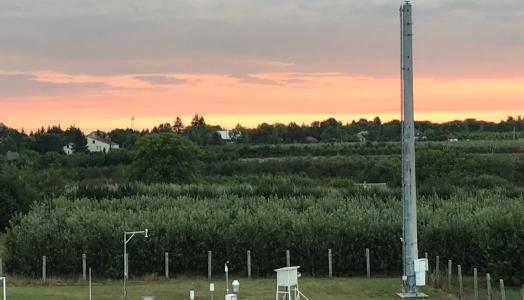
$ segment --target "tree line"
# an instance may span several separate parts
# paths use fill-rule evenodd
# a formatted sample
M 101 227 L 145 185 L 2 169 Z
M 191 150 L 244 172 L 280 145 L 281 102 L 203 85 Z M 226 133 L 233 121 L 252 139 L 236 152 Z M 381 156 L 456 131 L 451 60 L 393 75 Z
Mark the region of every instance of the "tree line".
M 196 114 L 187 126 L 183 124 L 181 118 L 177 117 L 173 123 L 163 123 L 150 129 L 140 131 L 129 128 L 124 129 L 120 128 L 114 129 L 109 132 L 98 131 L 98 134 L 110 139 L 124 148 L 132 148 L 139 137 L 151 133 L 163 133 L 167 132 L 186 136 L 195 143 L 201 146 L 219 145 L 229 142 L 245 144 L 272 144 L 353 142 L 383 141 L 399 141 L 400 137 L 401 123 L 398 119 L 383 123 L 380 118 L 376 117 L 372 120 L 361 119 L 344 124 L 340 121 L 333 118 L 300 125 L 295 122 L 287 124 L 277 123 L 273 124 L 263 123 L 254 128 L 248 128 L 239 124 L 233 129 L 229 131 L 230 140 L 223 140 L 217 131 L 224 129 L 219 126 L 208 124 L 203 116 Z M 440 141 L 454 139 L 508 139 L 519 138 L 524 130 L 524 120 L 519 116 L 508 118 L 497 123 L 471 119 L 441 123 L 435 123 L 428 121 L 419 121 L 415 123 L 417 140 Z M 64 145 L 72 143 L 74 152 L 78 153 L 87 151 L 85 133 L 73 125 L 64 130 L 58 125 L 43 127 L 34 132 L 27 133 L 23 130 L 17 130 L 0 123 L 0 153 L 4 154 L 8 151 L 35 151 L 39 153 L 54 152 L 61 153 Z

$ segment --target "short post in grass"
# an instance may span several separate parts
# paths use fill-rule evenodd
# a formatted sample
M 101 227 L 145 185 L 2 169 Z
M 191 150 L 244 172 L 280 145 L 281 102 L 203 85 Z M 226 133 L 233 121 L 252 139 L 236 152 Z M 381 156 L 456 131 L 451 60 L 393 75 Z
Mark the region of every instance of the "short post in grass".
M 247 274 L 249 279 L 251 279 L 252 275 L 251 277 L 251 251 L 249 250 L 247 250 Z
M 290 250 L 286 250 L 286 266 L 289 267 L 291 266 L 290 261 Z
M 82 254 L 82 279 L 85 281 L 87 279 L 86 274 L 86 254 Z
M 435 283 L 436 287 L 440 287 L 440 260 L 439 256 L 436 256 L 435 271 Z
M 368 248 L 366 248 L 366 270 L 367 278 L 370 278 L 370 271 L 371 273 L 370 266 L 370 249 Z
M 462 272 L 461 265 L 458 265 L 457 268 L 458 268 L 458 272 L 459 288 L 459 298 L 460 300 L 464 300 L 464 294 L 463 283 Z
M 328 270 L 329 278 L 332 278 L 333 273 L 332 264 L 332 249 L 328 249 Z
M 169 253 L 167 252 L 165 252 L 165 279 L 169 279 Z
M 505 290 L 504 283 L 503 279 L 500 279 L 500 288 L 501 300 L 506 300 L 506 294 Z
M 448 260 L 448 291 L 451 291 L 452 287 L 452 260 Z
M 212 275 L 212 251 L 208 251 L 208 279 L 211 279 Z
M 474 283 L 474 300 L 479 300 L 478 285 L 478 273 L 477 268 L 474 268 L 474 279 L 473 277 Z
M 92 300 L 92 283 L 91 270 L 91 266 L 89 269 L 89 300 Z
M 486 276 L 487 291 L 487 295 L 489 300 L 492 300 L 492 287 L 491 278 L 489 273 L 487 273 Z
M 425 281 L 428 282 L 429 282 L 430 279 L 429 274 L 431 266 L 430 265 L 429 261 L 428 252 L 425 252 L 425 257 L 427 264 L 427 272 L 425 272 Z
M 42 281 L 45 282 L 46 280 L 46 256 L 43 256 L 42 259 Z

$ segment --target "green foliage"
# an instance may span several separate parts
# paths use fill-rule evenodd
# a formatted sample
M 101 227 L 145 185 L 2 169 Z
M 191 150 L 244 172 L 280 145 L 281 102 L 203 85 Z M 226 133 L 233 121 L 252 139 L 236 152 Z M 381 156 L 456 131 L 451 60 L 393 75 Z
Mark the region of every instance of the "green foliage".
M 36 200 L 37 196 L 36 191 L 28 183 L 26 178 L 19 172 L 17 168 L 7 163 L 2 163 L 0 160 L 0 231 L 3 231 L 8 224 L 9 220 L 16 214 L 21 213 L 26 213 L 29 209 L 32 202 Z
M 73 152 L 76 153 L 82 153 L 87 151 L 87 139 L 79 128 L 72 126 L 71 126 L 64 132 L 65 136 L 65 143 L 72 143 L 73 145 Z
M 365 269 L 364 248 L 370 248 L 372 255 L 372 269 L 381 273 L 397 274 L 401 268 L 401 204 L 399 198 L 376 195 L 357 195 L 349 197 L 333 194 L 318 197 L 306 196 L 278 197 L 241 196 L 222 194 L 203 196 L 180 196 L 162 195 L 170 187 L 152 186 L 152 190 L 159 189 L 156 194 L 93 201 L 86 198 L 74 200 L 61 197 L 50 202 L 37 204 L 27 216 L 18 216 L 7 233 L 7 267 L 14 272 L 34 276 L 40 271 L 40 259 L 43 254 L 48 257 L 51 274 L 58 275 L 78 273 L 81 254 L 86 252 L 99 276 L 117 276 L 121 274 L 122 249 L 121 236 L 123 231 L 145 228 L 150 229 L 150 239 L 134 240 L 130 249 L 130 264 L 135 275 L 163 272 L 163 252 L 169 251 L 173 258 L 173 269 L 181 273 L 203 272 L 207 266 L 207 251 L 212 250 L 216 261 L 230 260 L 232 269 L 241 272 L 244 268 L 245 250 L 252 250 L 254 272 L 259 275 L 272 274 L 273 268 L 285 265 L 285 250 L 290 249 L 294 263 L 302 266 L 303 272 L 323 276 L 328 272 L 325 260 L 328 247 L 333 249 L 335 268 L 340 274 L 362 274 Z M 419 250 L 461 263 L 466 273 L 475 267 L 507 279 L 524 280 L 523 266 L 524 244 L 524 197 L 513 199 L 494 192 L 481 192 L 473 194 L 464 193 L 454 195 L 448 200 L 433 196 L 420 198 L 419 203 Z M 217 273 L 221 264 L 215 264 Z
M 184 183 L 197 181 L 200 176 L 201 163 L 199 159 L 199 148 L 186 138 L 182 136 L 171 133 L 160 133 L 158 134 L 152 134 L 141 137 L 137 142 L 136 149 L 133 155 L 133 161 L 132 170 L 134 179 L 145 182 L 152 183 L 156 182 L 159 183 L 180 182 Z

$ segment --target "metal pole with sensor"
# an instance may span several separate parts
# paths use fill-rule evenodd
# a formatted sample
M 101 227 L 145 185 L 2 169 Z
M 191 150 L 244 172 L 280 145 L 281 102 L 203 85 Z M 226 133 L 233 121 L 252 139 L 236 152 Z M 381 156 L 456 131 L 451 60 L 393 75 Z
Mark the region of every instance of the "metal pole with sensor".
M 403 298 L 407 298 L 424 297 L 425 295 L 417 291 L 417 277 L 418 263 L 416 267 L 418 259 L 417 224 L 416 191 L 415 154 L 414 102 L 413 97 L 413 54 L 412 39 L 413 35 L 412 26 L 412 5 L 408 0 L 400 7 L 401 37 L 401 94 L 402 102 L 401 114 L 402 168 L 402 189 L 403 211 L 403 232 L 401 240 L 402 242 L 403 274 L 402 278 L 403 282 L 402 292 L 397 295 Z
M 124 232 L 123 240 L 124 256 L 124 268 L 123 289 L 123 297 L 127 299 L 127 291 L 126 282 L 128 279 L 128 260 L 127 247 L 127 243 L 137 234 L 144 234 L 146 239 L 147 237 L 148 239 L 148 229 L 146 229 L 142 231 Z

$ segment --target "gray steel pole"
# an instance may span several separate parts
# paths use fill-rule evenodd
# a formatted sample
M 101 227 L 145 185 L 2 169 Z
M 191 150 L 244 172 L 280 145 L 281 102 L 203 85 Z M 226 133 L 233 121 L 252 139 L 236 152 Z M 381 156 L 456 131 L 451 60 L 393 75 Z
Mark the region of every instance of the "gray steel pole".
M 408 0 L 401 7 L 400 11 L 402 24 L 401 31 L 401 61 L 402 83 L 402 187 L 403 209 L 403 259 L 404 279 L 403 293 L 412 295 L 417 294 L 416 277 L 414 266 L 414 260 L 418 259 L 417 227 L 415 165 L 415 140 L 414 117 L 413 92 L 413 64 L 412 41 L 412 7 Z

